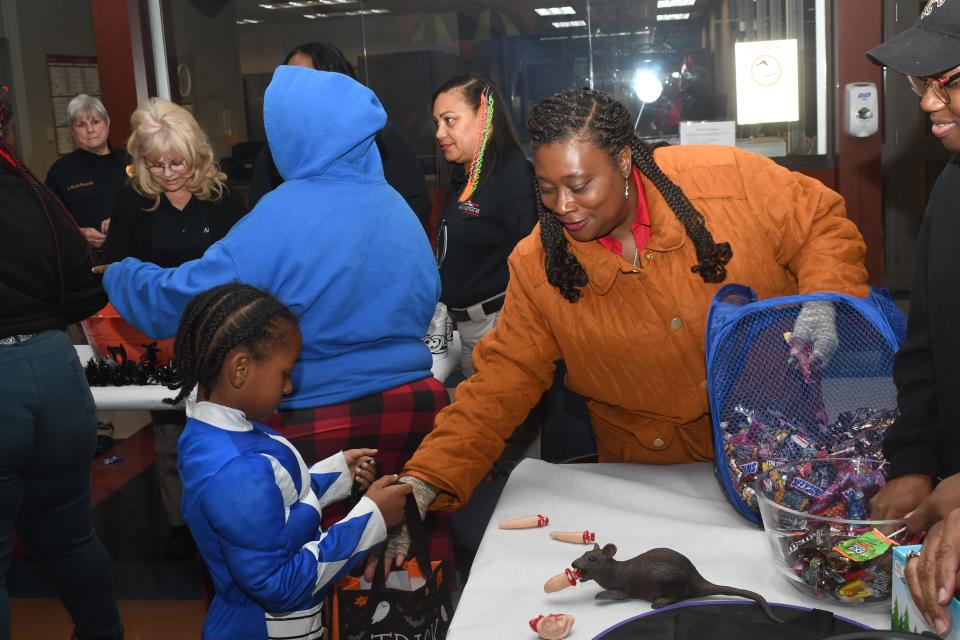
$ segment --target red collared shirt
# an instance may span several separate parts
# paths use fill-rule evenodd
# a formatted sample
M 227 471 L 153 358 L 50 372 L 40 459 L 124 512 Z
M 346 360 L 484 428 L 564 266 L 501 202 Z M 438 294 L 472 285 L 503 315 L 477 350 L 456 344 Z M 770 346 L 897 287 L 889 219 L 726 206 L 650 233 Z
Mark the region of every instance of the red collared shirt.
M 638 168 L 633 167 L 632 175 L 637 195 L 637 209 L 635 218 L 631 228 L 638 252 L 643 251 L 651 237 L 650 214 L 644 188 Z M 598 243 L 614 254 L 622 257 L 622 243 L 609 235 L 597 239 Z

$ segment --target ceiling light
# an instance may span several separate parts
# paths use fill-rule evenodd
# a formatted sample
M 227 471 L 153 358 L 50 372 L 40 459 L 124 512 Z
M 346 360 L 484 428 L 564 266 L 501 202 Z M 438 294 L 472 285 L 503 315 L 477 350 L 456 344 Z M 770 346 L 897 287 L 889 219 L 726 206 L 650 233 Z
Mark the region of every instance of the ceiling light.
M 668 14 L 657 14 L 657 21 L 668 21 L 685 20 L 690 18 L 691 13 L 672 13 Z
M 658 0 L 657 5 L 658 9 L 663 9 L 683 7 L 693 6 L 696 2 L 696 0 Z
M 242 25 L 246 25 L 259 24 L 263 21 L 254 19 L 238 19 L 235 24 Z
M 652 103 L 659 99 L 663 91 L 663 87 L 662 83 L 655 73 L 649 69 L 639 69 L 635 71 L 632 84 L 635 93 L 639 100 L 645 103 Z
M 568 6 L 562 6 L 558 7 L 547 7 L 534 9 L 536 13 L 541 16 L 562 15 L 573 15 L 577 12 L 572 7 Z
M 363 10 L 354 10 L 323 13 L 303 14 L 303 17 L 309 19 L 325 18 L 351 16 L 356 16 L 377 15 L 390 13 L 390 11 L 386 9 L 365 9 Z
M 586 22 L 583 20 L 574 20 L 572 21 L 567 21 L 553 22 L 552 25 L 556 28 L 584 27 L 586 26 Z
M 386 14 L 391 12 L 386 9 L 365 9 L 363 10 L 355 10 L 331 13 L 327 15 L 334 16 L 352 16 L 373 15 Z
M 360 0 L 290 0 L 283 2 L 279 2 L 260 4 L 259 6 L 266 9 L 281 9 L 302 8 L 316 6 L 325 6 L 351 4 L 358 2 Z

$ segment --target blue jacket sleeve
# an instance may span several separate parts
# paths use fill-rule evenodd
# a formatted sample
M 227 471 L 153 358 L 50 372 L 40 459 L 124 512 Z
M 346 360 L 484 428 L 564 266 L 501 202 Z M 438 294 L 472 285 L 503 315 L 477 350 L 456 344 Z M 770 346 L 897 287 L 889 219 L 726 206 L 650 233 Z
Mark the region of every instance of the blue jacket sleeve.
M 185 263 L 179 267 L 166 269 L 132 258 L 127 258 L 109 266 L 104 275 L 103 283 L 111 303 L 125 320 L 152 338 L 161 339 L 175 335 L 180 318 L 188 302 L 196 295 L 213 287 L 239 280 L 235 262 L 225 242 L 221 240 L 210 247 L 201 258 Z
M 267 611 L 278 612 L 295 610 L 344 575 L 375 545 L 386 538 L 386 528 L 375 504 L 365 497 L 346 518 L 323 533 L 319 533 L 319 514 L 314 505 L 317 500 L 298 500 L 295 494 L 285 499 L 283 490 L 277 485 L 275 472 L 269 459 L 258 454 L 236 458 L 222 468 L 206 487 L 202 501 L 204 514 L 218 538 L 229 573 L 244 592 Z
M 324 507 L 332 503 L 349 497 L 353 484 L 353 479 L 342 451 L 314 464 L 309 469 L 312 488 L 318 499 L 320 506 Z

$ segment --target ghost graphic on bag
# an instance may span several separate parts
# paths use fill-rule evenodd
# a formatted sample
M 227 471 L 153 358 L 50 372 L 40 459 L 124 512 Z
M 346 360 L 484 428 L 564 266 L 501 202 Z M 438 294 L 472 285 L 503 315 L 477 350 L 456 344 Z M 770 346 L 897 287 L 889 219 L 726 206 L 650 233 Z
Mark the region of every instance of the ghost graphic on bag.
M 383 601 L 378 604 L 376 608 L 372 617 L 371 624 L 376 624 L 385 618 L 388 614 L 390 610 L 390 606 L 389 602 Z

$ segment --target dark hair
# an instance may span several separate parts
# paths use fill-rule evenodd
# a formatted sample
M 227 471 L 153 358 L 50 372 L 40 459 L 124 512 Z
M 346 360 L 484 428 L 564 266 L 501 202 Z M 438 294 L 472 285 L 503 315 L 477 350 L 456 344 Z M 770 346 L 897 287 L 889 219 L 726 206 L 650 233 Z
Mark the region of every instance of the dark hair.
M 25 182 L 32 192 L 44 214 L 52 238 L 59 279 L 59 307 L 62 314 L 64 309 L 65 289 L 65 280 L 63 268 L 63 259 L 59 236 L 54 222 L 52 209 L 56 209 L 56 214 L 63 215 L 75 229 L 77 233 L 81 233 L 73 217 L 62 203 L 26 166 L 13 149 L 7 145 L 7 128 L 13 119 L 13 110 L 9 96 L 9 90 L 6 84 L 0 83 L 0 166 L 6 165 L 11 172 Z M 93 256 L 88 245 L 84 241 L 91 265 L 94 263 Z
M 284 61 L 287 65 L 296 53 L 303 53 L 311 58 L 315 69 L 323 71 L 340 73 L 348 76 L 356 80 L 356 74 L 353 66 L 339 49 L 331 44 L 323 42 L 309 42 L 296 47 L 290 51 Z
M 433 94 L 431 100 L 431 108 L 441 94 L 452 90 L 459 89 L 466 102 L 475 112 L 479 110 L 481 96 L 486 89 L 493 98 L 494 110 L 491 136 L 487 146 L 482 168 L 483 175 L 490 175 L 502 160 L 506 152 L 512 148 L 519 148 L 520 144 L 509 114 L 509 106 L 494 83 L 487 77 L 478 73 L 468 73 L 453 77 L 438 88 Z M 450 198 L 452 163 L 446 161 L 437 146 L 437 181 L 443 201 Z
M 195 296 L 188 304 L 181 318 L 174 345 L 177 379 L 169 388 L 181 390 L 176 398 L 164 401 L 176 405 L 191 392 L 194 386 L 200 385 L 208 396 L 230 350 L 240 347 L 248 348 L 258 360 L 265 356 L 264 345 L 273 344 L 287 336 L 290 327 L 298 327 L 298 319 L 289 309 L 272 296 L 248 285 L 236 283 L 217 286 Z
M 726 264 L 733 256 L 729 243 L 716 243 L 706 225 L 702 214 L 694 208 L 679 187 L 664 174 L 655 162 L 651 148 L 634 135 L 633 120 L 627 108 L 604 93 L 587 88 L 559 93 L 534 106 L 527 124 L 533 149 L 541 145 L 568 141 L 574 139 L 592 142 L 605 150 L 613 160 L 629 145 L 633 163 L 656 187 L 685 228 L 696 249 L 698 264 L 692 266 L 691 271 L 700 275 L 705 283 L 722 282 L 726 277 Z M 580 299 L 580 289 L 588 283 L 587 275 L 577 260 L 570 252 L 561 224 L 544 206 L 538 190 L 538 206 L 541 240 L 546 255 L 545 266 L 549 282 L 571 303 Z

